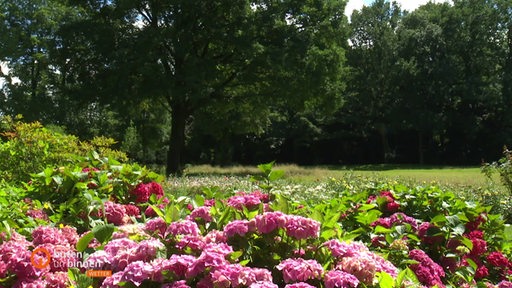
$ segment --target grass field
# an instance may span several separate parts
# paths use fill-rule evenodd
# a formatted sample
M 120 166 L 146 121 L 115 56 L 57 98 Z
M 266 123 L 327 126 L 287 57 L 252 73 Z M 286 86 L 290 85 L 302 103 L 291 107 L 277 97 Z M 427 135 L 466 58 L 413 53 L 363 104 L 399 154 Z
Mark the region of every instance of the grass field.
M 427 183 L 437 183 L 441 185 L 482 187 L 488 185 L 488 180 L 478 167 L 441 167 L 437 166 L 433 167 L 404 165 L 381 165 L 347 166 L 334 167 L 328 166 L 312 166 L 312 167 L 292 165 L 276 165 L 275 169 L 280 169 L 285 171 L 285 176 L 287 180 L 295 182 L 308 182 L 321 181 L 330 178 L 343 178 L 349 175 L 353 176 L 374 177 L 398 180 L 404 180 L 408 182 Z M 219 175 L 242 176 L 257 174 L 260 171 L 255 167 L 245 166 L 215 167 L 207 165 L 201 165 L 197 166 L 189 166 L 185 171 L 186 175 Z

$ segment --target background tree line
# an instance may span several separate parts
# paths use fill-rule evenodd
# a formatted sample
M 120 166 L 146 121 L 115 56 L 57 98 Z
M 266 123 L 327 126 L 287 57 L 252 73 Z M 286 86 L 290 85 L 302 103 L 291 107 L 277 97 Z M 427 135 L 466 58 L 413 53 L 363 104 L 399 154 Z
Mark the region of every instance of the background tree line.
M 512 4 L 505 0 L 456 0 L 451 4 L 427 4 L 412 12 L 404 11 L 395 3 L 379 0 L 353 14 L 350 23 L 343 14 L 346 0 L 302 0 L 203 1 L 197 0 L 26 0 L 16 1 L 0 0 L 0 60 L 8 64 L 10 71 L 3 70 L 0 76 L 4 81 L 0 96 L 0 113 L 4 115 L 22 114 L 27 121 L 38 120 L 86 139 L 99 135 L 112 136 L 135 159 L 141 162 L 165 164 L 169 173 L 180 173 L 184 163 L 252 164 L 270 160 L 303 164 L 411 163 L 442 164 L 478 164 L 483 159 L 489 161 L 498 158 L 504 145 L 512 143 Z

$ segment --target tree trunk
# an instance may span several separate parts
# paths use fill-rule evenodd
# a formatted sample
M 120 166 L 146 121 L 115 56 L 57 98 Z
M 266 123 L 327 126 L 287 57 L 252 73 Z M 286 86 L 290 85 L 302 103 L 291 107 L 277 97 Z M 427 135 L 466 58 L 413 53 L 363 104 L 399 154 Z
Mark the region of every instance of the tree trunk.
M 424 156 L 423 139 L 423 133 L 420 131 L 418 131 L 418 150 L 419 164 L 422 165 L 424 164 Z
M 169 142 L 169 148 L 167 156 L 166 173 L 167 176 L 172 175 L 181 176 L 183 172 L 182 157 L 183 151 L 185 147 L 185 131 L 186 121 L 188 114 L 185 105 L 181 104 L 172 104 L 171 118 L 171 132 Z

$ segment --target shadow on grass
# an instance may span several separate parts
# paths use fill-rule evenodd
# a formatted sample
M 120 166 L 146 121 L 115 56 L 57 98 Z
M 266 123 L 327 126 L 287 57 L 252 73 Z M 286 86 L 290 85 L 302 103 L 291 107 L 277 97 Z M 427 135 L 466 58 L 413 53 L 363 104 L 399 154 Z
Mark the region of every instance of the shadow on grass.
M 481 166 L 460 166 L 438 165 L 430 165 L 408 164 L 364 164 L 362 165 L 349 165 L 341 166 L 333 165 L 325 166 L 323 167 L 329 170 L 366 171 L 377 171 L 400 170 L 430 170 L 453 169 L 459 169 L 478 168 Z

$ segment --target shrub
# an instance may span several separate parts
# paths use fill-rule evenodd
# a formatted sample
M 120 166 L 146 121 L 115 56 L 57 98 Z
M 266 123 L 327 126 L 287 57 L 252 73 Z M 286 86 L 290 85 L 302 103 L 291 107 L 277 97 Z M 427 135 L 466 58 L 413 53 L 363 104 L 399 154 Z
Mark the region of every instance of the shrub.
M 110 148 L 116 142 L 112 139 L 104 137 L 97 137 L 90 141 L 81 141 L 76 137 L 72 135 L 68 135 L 53 131 L 46 128 L 39 122 L 25 123 L 21 121 L 21 117 L 13 118 L 6 116 L 0 118 L 0 176 L 7 181 L 23 182 L 30 180 L 30 173 L 37 173 L 48 167 L 56 168 L 81 161 L 81 157 L 85 156 L 91 151 L 96 150 L 103 156 L 124 161 L 128 160 L 126 156 L 123 152 L 114 150 Z

